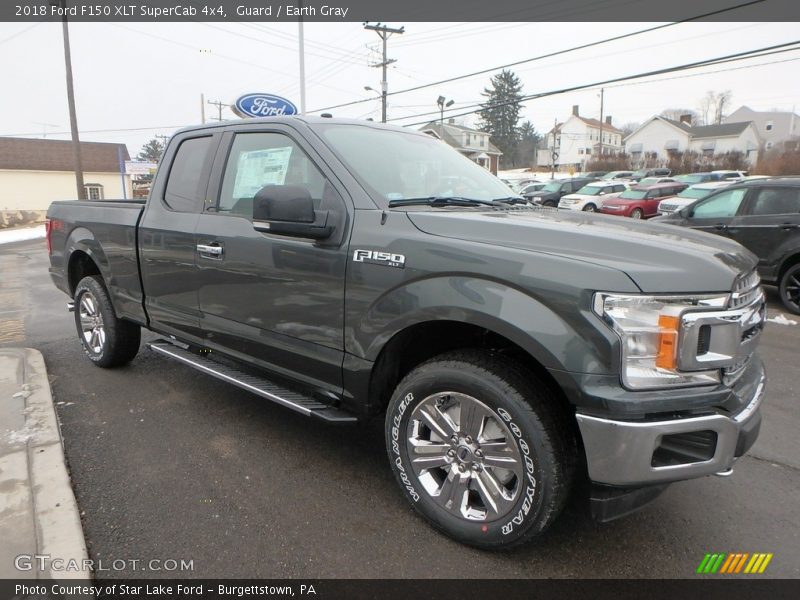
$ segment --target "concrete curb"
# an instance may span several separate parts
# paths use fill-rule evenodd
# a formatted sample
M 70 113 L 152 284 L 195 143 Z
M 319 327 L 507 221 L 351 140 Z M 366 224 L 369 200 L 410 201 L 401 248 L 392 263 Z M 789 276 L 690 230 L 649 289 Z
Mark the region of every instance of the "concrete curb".
M 61 579 L 90 577 L 90 571 L 81 568 L 88 557 L 79 514 L 66 466 L 61 435 L 42 354 L 35 349 L 0 348 L 0 539 L 5 540 L 0 546 L 0 578 Z M 48 556 L 50 561 L 40 563 L 33 555 Z M 22 571 L 16 565 L 18 556 L 29 557 L 21 560 Z

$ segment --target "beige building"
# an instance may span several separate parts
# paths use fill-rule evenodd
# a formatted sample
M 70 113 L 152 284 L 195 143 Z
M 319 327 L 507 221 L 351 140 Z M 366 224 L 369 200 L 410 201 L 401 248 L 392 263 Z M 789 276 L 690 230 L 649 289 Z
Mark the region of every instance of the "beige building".
M 0 137 L 0 225 L 41 219 L 52 201 L 75 199 L 77 195 L 73 162 L 73 150 L 71 141 L 44 139 L 35 139 Z M 121 173 L 130 157 L 125 144 L 81 142 L 81 151 L 86 197 L 90 199 L 105 199 L 132 198 L 130 175 Z

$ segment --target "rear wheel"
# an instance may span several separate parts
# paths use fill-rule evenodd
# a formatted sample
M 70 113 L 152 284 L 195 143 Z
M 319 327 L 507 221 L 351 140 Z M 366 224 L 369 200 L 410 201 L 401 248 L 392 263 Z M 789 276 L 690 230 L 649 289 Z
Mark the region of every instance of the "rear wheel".
M 403 492 L 414 508 L 433 526 L 458 541 L 483 548 L 507 547 L 533 539 L 548 527 L 559 514 L 569 494 L 576 460 L 575 442 L 570 429 L 562 420 L 555 399 L 534 375 L 509 362 L 481 351 L 458 351 L 439 356 L 417 367 L 398 386 L 389 405 L 386 421 L 387 448 L 393 470 Z
M 137 353 L 140 344 L 141 332 L 140 327 L 130 322 L 117 318 L 105 287 L 98 276 L 89 276 L 82 279 L 77 285 L 74 296 L 75 306 L 75 321 L 78 334 L 85 353 L 96 365 L 105 368 L 123 365 L 131 361 Z
M 795 314 L 800 314 L 800 263 L 794 265 L 787 270 L 782 277 L 779 286 L 780 297 L 786 309 Z
M 636 219 L 641 219 L 643 216 L 643 212 L 640 208 L 635 208 L 631 213 L 631 218 Z

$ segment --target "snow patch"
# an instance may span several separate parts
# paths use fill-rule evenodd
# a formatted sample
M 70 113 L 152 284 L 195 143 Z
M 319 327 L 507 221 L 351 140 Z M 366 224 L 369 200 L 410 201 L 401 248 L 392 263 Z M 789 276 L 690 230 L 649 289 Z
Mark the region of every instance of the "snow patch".
M 783 325 L 797 325 L 797 321 L 790 319 L 786 318 L 783 313 L 779 313 L 777 316 L 766 319 L 767 321 L 778 324 Z
M 0 230 L 0 244 L 10 243 L 41 238 L 45 237 L 45 225 L 41 225 L 36 227 L 32 227 L 5 229 Z

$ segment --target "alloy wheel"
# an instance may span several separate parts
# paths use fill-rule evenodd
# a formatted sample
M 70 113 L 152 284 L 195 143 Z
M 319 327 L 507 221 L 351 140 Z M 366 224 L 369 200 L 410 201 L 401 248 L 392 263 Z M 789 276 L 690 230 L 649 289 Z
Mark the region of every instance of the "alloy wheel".
M 472 521 L 488 521 L 502 518 L 511 512 L 517 500 L 522 486 L 523 468 L 522 459 L 515 439 L 505 422 L 495 411 L 473 397 L 458 392 L 444 392 L 427 397 L 415 408 L 407 424 L 407 446 L 412 468 L 425 492 L 442 508 L 455 516 Z
M 88 349 L 95 354 L 99 354 L 102 350 L 106 340 L 106 335 L 103 318 L 96 298 L 91 292 L 85 291 L 81 297 L 79 305 L 79 312 L 81 331 L 84 342 Z

